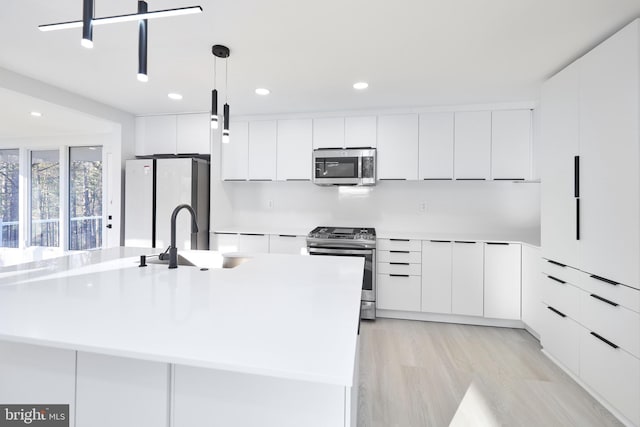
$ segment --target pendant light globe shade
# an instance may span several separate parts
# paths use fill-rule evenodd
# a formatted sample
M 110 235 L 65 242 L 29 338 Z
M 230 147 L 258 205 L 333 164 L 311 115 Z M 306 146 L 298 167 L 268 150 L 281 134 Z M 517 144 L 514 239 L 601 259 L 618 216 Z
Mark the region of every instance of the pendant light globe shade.
M 229 143 L 230 141 L 229 119 L 230 109 L 229 105 L 225 102 L 223 109 L 223 113 L 224 117 L 223 118 L 224 124 L 222 138 L 222 142 L 225 143 Z
M 218 96 L 217 89 L 213 89 L 212 91 L 211 98 L 211 129 L 218 129 L 219 127 L 219 120 L 217 108 L 218 102 Z

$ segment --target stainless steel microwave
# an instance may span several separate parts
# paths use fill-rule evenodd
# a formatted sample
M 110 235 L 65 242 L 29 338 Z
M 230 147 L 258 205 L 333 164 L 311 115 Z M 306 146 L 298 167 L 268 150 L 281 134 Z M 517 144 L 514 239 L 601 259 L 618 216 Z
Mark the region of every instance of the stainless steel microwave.
M 376 181 L 376 148 L 347 148 L 345 149 L 317 149 L 313 151 L 313 182 L 318 185 L 375 185 Z

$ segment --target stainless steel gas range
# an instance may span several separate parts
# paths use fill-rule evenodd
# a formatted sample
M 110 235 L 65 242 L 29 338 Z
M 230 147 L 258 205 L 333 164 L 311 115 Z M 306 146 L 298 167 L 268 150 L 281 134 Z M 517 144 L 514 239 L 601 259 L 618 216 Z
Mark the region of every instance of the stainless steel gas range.
M 363 257 L 365 261 L 361 303 L 361 319 L 376 319 L 376 273 L 375 269 L 376 263 L 376 234 L 374 228 L 349 227 L 337 227 L 321 226 L 314 229 L 307 235 L 307 248 L 310 255 L 350 256 Z

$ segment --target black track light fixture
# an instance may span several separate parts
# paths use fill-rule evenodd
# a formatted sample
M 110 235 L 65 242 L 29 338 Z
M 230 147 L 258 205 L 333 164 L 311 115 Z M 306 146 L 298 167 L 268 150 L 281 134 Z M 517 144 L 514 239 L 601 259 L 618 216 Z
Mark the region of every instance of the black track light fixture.
M 148 82 L 147 65 L 147 51 L 148 29 L 148 19 L 141 19 L 138 23 L 138 70 L 137 79 L 142 82 Z M 138 14 L 146 14 L 148 11 L 148 6 L 146 1 L 140 0 L 138 2 Z
M 225 59 L 225 103 L 223 107 L 223 125 L 222 142 L 227 144 L 230 140 L 229 119 L 230 112 L 230 108 L 228 104 L 228 59 L 230 55 L 230 51 L 228 47 L 221 45 L 214 45 L 212 48 L 212 54 L 217 58 Z M 214 59 L 214 88 L 212 92 L 211 126 L 213 130 L 218 128 L 218 114 L 217 101 L 218 103 L 217 90 L 215 87 L 215 63 L 216 59 Z

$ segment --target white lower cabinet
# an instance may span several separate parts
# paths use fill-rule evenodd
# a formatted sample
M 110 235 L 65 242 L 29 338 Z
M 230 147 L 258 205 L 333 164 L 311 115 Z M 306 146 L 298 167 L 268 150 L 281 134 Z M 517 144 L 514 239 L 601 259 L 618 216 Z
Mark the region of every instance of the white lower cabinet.
M 540 249 L 532 246 L 522 245 L 522 274 L 521 279 L 522 295 L 521 318 L 524 323 L 532 330 L 539 335 L 541 327 L 542 312 L 543 308 L 540 303 L 541 299 L 541 288 L 540 257 L 541 253 Z
M 420 311 L 421 299 L 421 280 L 420 276 L 388 274 L 377 274 L 377 299 L 376 304 L 378 309 L 409 311 Z
M 593 331 L 581 327 L 580 342 L 580 378 L 597 393 L 619 411 L 635 425 L 640 425 L 640 359 L 636 358 L 621 348 L 615 348 L 613 342 L 607 343 L 608 337 L 596 336 Z
M 167 364 L 84 352 L 78 352 L 77 365 L 76 420 L 76 427 L 148 426 L 161 426 L 168 425 L 169 379 L 169 369 Z M 114 410 L 105 410 L 105 403 Z
M 544 309 L 542 314 L 541 339 L 541 343 L 545 350 L 553 357 L 570 371 L 577 375 L 579 372 L 579 354 L 580 325 L 559 310 L 551 306 L 542 304 Z
M 483 277 L 484 264 L 483 255 L 483 244 L 476 242 L 460 242 L 458 241 L 453 243 L 453 251 L 452 260 L 453 264 L 452 281 L 452 313 L 455 314 L 475 316 L 483 316 L 483 298 L 484 300 Z
M 210 242 L 210 246 L 211 250 L 218 251 L 223 253 L 228 252 L 234 252 L 238 251 L 238 234 L 234 233 L 214 232 L 212 238 Z
M 269 236 L 264 234 L 258 234 L 240 233 L 238 237 L 238 251 L 245 253 L 269 253 Z
M 484 316 L 489 318 L 506 319 L 521 319 L 520 305 L 521 297 L 521 245 L 505 243 L 485 243 L 484 254 Z
M 300 255 L 306 253 L 306 236 L 288 235 L 284 235 L 269 235 L 269 253 L 294 254 Z
M 423 241 L 422 246 L 422 299 L 421 310 L 425 312 L 451 314 L 452 309 L 452 243 L 449 241 Z

